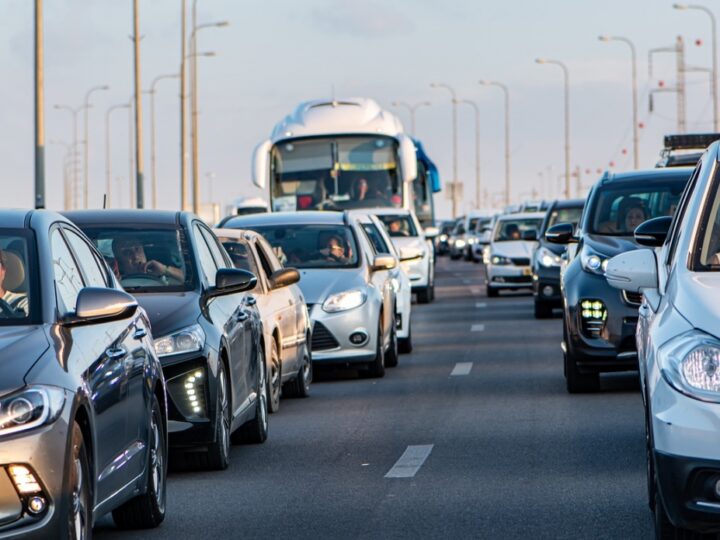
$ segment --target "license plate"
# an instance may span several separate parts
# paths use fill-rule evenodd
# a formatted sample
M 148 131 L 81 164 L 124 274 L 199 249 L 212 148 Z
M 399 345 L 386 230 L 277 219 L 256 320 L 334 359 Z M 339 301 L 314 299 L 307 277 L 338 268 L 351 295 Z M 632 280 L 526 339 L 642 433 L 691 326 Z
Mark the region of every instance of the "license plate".
M 532 268 L 528 267 L 524 268 L 523 269 L 523 276 L 528 276 L 532 275 Z

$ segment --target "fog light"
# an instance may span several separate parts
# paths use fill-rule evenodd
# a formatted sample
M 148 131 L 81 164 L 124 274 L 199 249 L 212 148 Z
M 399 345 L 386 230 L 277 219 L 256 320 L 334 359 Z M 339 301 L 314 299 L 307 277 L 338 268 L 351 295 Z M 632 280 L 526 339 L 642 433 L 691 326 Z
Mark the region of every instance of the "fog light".
M 585 335 L 592 338 L 598 338 L 602 333 L 607 316 L 607 310 L 603 302 L 599 300 L 589 300 L 582 300 L 580 304 L 580 314 L 582 321 L 582 330 Z
M 184 384 L 187 401 L 193 413 L 199 416 L 203 414 L 204 402 L 204 386 L 202 381 L 204 374 L 202 370 L 197 370 L 187 376 Z
M 43 492 L 37 480 L 33 474 L 27 467 L 19 465 L 11 465 L 8 469 L 14 484 L 19 493 L 24 495 Z
M 362 345 L 367 341 L 368 337 L 367 333 L 360 331 L 358 331 L 351 334 L 349 338 L 350 342 L 354 345 Z
M 29 499 L 27 506 L 30 512 L 34 514 L 39 514 L 43 512 L 46 507 L 46 503 L 45 499 L 39 496 L 34 496 Z
M 546 296 L 550 296 L 553 294 L 554 290 L 552 286 L 545 286 L 542 290 L 543 295 Z

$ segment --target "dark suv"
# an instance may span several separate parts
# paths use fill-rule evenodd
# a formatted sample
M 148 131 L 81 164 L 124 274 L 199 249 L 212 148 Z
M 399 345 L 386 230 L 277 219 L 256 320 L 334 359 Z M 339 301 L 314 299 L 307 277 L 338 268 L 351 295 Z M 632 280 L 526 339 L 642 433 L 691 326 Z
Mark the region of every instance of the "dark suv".
M 536 318 L 548 318 L 552 316 L 553 309 L 562 307 L 562 297 L 560 289 L 560 269 L 562 261 L 561 257 L 566 250 L 565 246 L 551 243 L 544 238 L 544 233 L 551 227 L 560 223 L 571 223 L 575 229 L 579 222 L 585 202 L 584 198 L 572 200 L 559 200 L 552 203 L 544 219 L 539 232 L 539 248 L 534 252 L 532 261 L 534 306 L 534 314 Z
M 549 242 L 562 245 L 573 244 L 568 249 L 568 263 L 561 277 L 564 315 L 563 341 L 564 365 L 567 389 L 571 393 L 599 390 L 599 373 L 605 372 L 637 370 L 635 334 L 641 295 L 622 292 L 609 286 L 604 275 L 608 260 L 617 254 L 639 248 L 633 236 L 634 229 L 643 222 L 654 217 L 672 215 L 693 169 L 677 167 L 615 174 L 606 173 L 591 190 L 576 235 L 572 224 L 559 224 L 547 230 L 545 237 Z

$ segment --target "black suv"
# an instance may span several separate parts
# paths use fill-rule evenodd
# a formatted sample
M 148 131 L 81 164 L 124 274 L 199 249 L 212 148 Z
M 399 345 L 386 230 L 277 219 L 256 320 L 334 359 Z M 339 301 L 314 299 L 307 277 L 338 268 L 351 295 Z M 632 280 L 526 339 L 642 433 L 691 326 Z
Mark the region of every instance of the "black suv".
M 601 372 L 637 370 L 637 357 L 635 334 L 641 295 L 622 292 L 609 286 L 604 275 L 608 260 L 617 254 L 639 248 L 632 234 L 637 226 L 648 219 L 674 214 L 682 192 L 692 172 L 691 168 L 678 167 L 612 174 L 606 173 L 591 190 L 576 235 L 571 224 L 559 224 L 547 230 L 545 237 L 549 242 L 562 245 L 573 244 L 568 249 L 568 263 L 561 277 L 564 317 L 563 339 L 564 365 L 568 393 L 599 390 L 599 376 Z
M 566 246 L 550 243 L 544 237 L 545 231 L 557 224 L 564 223 L 571 223 L 575 229 L 579 222 L 585 202 L 584 198 L 571 200 L 557 200 L 552 203 L 540 228 L 538 249 L 534 252 L 532 261 L 534 306 L 534 313 L 536 318 L 548 318 L 552 316 L 553 309 L 562 307 L 562 298 L 560 288 L 560 269 L 562 261 L 561 257 L 566 250 Z

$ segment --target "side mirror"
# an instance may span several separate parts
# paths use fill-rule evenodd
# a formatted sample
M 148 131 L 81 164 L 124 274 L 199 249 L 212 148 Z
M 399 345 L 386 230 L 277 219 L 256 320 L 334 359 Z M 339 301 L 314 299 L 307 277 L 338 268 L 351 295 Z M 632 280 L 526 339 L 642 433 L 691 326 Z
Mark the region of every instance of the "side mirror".
M 399 145 L 400 163 L 402 171 L 402 179 L 404 183 L 412 182 L 418 176 L 417 163 L 417 155 L 415 145 L 411 137 L 401 133 L 398 137 Z
M 668 234 L 673 218 L 670 216 L 663 216 L 645 221 L 636 228 L 634 233 L 634 237 L 637 242 L 642 245 L 652 247 L 658 247 L 663 245 Z
M 545 234 L 545 239 L 551 243 L 564 245 L 577 242 L 577 240 L 574 236 L 574 228 L 572 224 L 568 223 L 561 223 L 555 225 L 547 230 Z
M 271 289 L 277 289 L 289 286 L 300 281 L 300 273 L 294 268 L 284 268 L 274 272 L 269 278 Z
M 372 266 L 372 271 L 392 270 L 398 265 L 394 256 L 388 255 L 377 255 L 373 261 Z
M 246 270 L 233 268 L 222 268 L 217 271 L 216 276 L 216 285 L 207 291 L 205 295 L 208 298 L 238 293 L 253 289 L 257 282 L 257 278 L 253 273 Z
M 622 253 L 612 258 L 608 263 L 605 274 L 608 283 L 613 287 L 630 292 L 643 292 L 643 289 L 656 289 L 658 285 L 658 275 L 655 254 L 651 249 L 640 249 Z
M 259 188 L 264 189 L 266 185 L 269 172 L 270 153 L 272 146 L 271 140 L 266 140 L 257 145 L 253 152 L 252 161 L 252 179 L 254 184 Z
M 108 322 L 128 318 L 135 314 L 138 304 L 135 298 L 123 291 L 115 289 L 88 287 L 80 290 L 77 299 L 75 313 L 67 317 L 63 322 L 68 325 L 74 325 L 91 324 L 99 322 Z
M 424 255 L 423 251 L 417 248 L 400 248 L 400 261 L 405 262 L 422 259 L 423 255 Z
M 532 230 L 527 230 L 522 233 L 522 240 L 527 241 L 536 241 L 538 238 L 537 231 L 534 229 L 530 229 Z
M 440 231 L 439 228 L 435 227 L 428 227 L 423 230 L 424 236 L 428 239 L 433 239 L 440 235 Z

